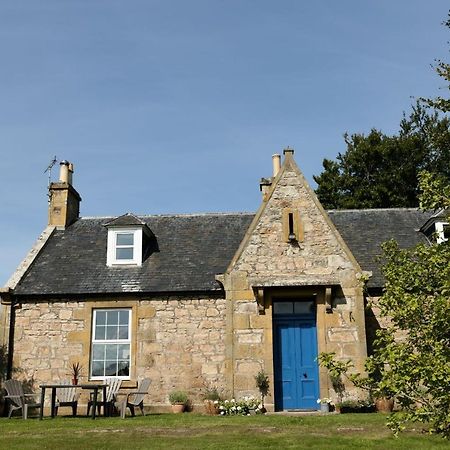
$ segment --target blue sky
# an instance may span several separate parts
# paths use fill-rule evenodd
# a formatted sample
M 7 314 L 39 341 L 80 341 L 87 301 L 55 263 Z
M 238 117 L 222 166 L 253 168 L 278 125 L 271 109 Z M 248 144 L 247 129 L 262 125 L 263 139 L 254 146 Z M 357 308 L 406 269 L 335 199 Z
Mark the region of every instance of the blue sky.
M 408 110 L 415 96 L 435 96 L 443 84 L 430 67 L 436 57 L 448 60 L 448 30 L 440 24 L 447 18 L 448 2 L 439 0 L 316 1 L 266 0 L 76 0 L 1 0 L 0 5 L 0 208 L 0 286 L 5 282 L 45 226 L 47 219 L 47 176 L 42 173 L 53 156 L 75 163 L 74 185 L 82 196 L 81 215 L 119 215 L 129 211 L 139 214 L 232 211 L 255 211 L 260 203 L 258 179 L 271 174 L 271 155 L 289 145 L 295 149 L 295 158 L 309 181 L 321 171 L 322 159 L 345 151 L 343 132 L 368 132 L 373 126 L 389 133 L 396 132 L 403 111 Z

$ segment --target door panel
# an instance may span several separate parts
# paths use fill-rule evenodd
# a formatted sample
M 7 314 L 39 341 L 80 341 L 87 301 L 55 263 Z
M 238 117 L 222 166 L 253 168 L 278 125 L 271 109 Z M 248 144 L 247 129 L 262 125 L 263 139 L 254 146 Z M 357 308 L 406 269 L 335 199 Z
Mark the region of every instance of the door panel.
M 316 401 L 318 397 L 318 370 L 316 358 L 317 354 L 317 344 L 315 320 L 311 318 L 274 318 L 274 355 L 275 401 L 277 410 L 290 409 L 307 409 L 311 410 L 318 409 Z

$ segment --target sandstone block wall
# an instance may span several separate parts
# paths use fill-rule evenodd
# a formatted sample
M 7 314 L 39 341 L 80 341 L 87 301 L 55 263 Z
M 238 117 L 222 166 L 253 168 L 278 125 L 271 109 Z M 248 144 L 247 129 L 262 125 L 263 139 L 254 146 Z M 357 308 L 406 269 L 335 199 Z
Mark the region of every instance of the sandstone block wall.
M 122 383 L 124 387 L 135 387 L 137 378 L 150 377 L 152 381 L 150 392 L 145 402 L 152 405 L 166 405 L 171 390 L 186 390 L 194 403 L 199 403 L 206 385 L 224 387 L 225 342 L 225 300 L 218 298 L 167 296 L 158 298 L 99 301 L 90 300 L 61 302 L 57 301 L 23 303 L 21 308 L 16 311 L 16 321 L 14 361 L 17 376 L 25 380 L 33 380 L 36 388 L 40 384 L 70 379 L 70 364 L 79 360 L 85 369 L 81 381 L 89 381 L 88 375 L 91 334 L 92 311 L 96 308 L 132 308 L 131 379 Z

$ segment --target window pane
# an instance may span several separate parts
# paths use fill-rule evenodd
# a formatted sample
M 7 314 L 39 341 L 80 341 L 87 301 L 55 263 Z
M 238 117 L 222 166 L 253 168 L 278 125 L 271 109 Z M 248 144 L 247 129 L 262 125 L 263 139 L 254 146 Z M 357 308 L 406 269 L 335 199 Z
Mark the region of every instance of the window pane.
M 116 360 L 112 361 L 110 360 L 106 360 L 105 363 L 105 376 L 116 376 L 117 374 L 117 362 Z
M 130 356 L 130 345 L 128 344 L 119 344 L 118 347 L 118 358 L 121 360 L 129 360 Z
M 106 327 L 104 326 L 96 326 L 95 329 L 95 339 L 98 340 L 104 340 L 105 338 L 105 331 Z
M 96 325 L 104 325 L 106 322 L 106 311 L 96 311 Z
M 116 248 L 116 260 L 132 260 L 133 258 L 133 247 L 129 247 L 131 248 Z
M 116 340 L 118 337 L 118 327 L 115 325 L 111 326 L 106 327 L 106 340 Z
M 119 322 L 119 311 L 107 311 L 107 325 L 117 325 Z
M 127 311 L 119 311 L 119 324 L 122 325 L 128 325 L 129 317 L 129 312 Z
M 93 348 L 92 357 L 93 360 L 101 360 L 103 361 L 105 357 L 105 344 L 93 344 Z
M 129 362 L 127 361 L 119 361 L 118 366 L 118 371 L 117 375 L 120 376 L 128 376 L 129 374 Z
M 311 314 L 314 310 L 314 301 L 305 301 L 301 302 L 295 302 L 294 305 L 294 313 L 297 314 Z
M 102 361 L 93 361 L 92 364 L 92 376 L 104 376 L 104 362 Z
M 274 302 L 273 306 L 274 308 L 274 314 L 293 314 L 293 302 Z
M 110 360 L 116 360 L 117 358 L 117 345 L 115 344 L 106 345 L 106 354 L 105 359 Z
M 116 245 L 134 245 L 134 234 L 132 233 L 121 233 L 116 235 Z
M 118 339 L 128 339 L 128 326 L 119 326 L 119 330 Z

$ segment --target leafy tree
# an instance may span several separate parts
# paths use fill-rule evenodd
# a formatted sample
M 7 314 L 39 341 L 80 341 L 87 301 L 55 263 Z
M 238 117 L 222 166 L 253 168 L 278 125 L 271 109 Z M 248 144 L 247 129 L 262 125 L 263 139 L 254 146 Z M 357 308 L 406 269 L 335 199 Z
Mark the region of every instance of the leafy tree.
M 434 99 L 422 99 L 426 105 L 430 106 L 443 112 L 450 112 L 450 99 L 439 96 Z M 450 90 L 450 64 L 444 62 L 438 59 L 434 68 L 438 75 L 445 80 L 446 84 L 445 89 Z M 448 19 L 443 24 L 449 28 L 450 28 L 450 10 L 449 12 Z
M 377 303 L 380 308 L 380 315 L 388 319 L 386 328 L 377 331 L 373 354 L 367 358 L 365 368 L 368 376 L 353 374 L 347 377 L 357 386 L 369 390 L 373 397 L 394 396 L 401 409 L 390 416 L 388 424 L 396 433 L 402 430 L 406 422 L 410 421 L 428 424 L 430 432 L 441 433 L 444 437 L 450 438 L 450 241 L 431 245 L 421 244 L 411 249 L 401 249 L 394 240 L 383 244 L 384 258 L 383 272 L 386 280 L 384 293 Z M 450 184 L 445 182 L 443 178 L 436 179 L 431 173 L 420 173 L 421 203 L 424 208 L 450 211 Z M 322 354 L 319 360 L 324 367 L 335 368 L 334 354 Z
M 363 134 L 344 135 L 347 151 L 343 154 L 339 153 L 336 162 L 325 158 L 323 163 L 324 171 L 314 178 L 318 185 L 316 192 L 324 207 L 336 209 L 351 208 L 412 207 L 418 206 L 418 175 L 421 170 L 426 170 L 450 180 L 450 121 L 447 117 L 442 118 L 436 113 L 430 113 L 418 102 L 408 117 L 404 116 L 400 124 L 400 129 L 397 135 L 389 136 L 374 128 L 367 136 Z

